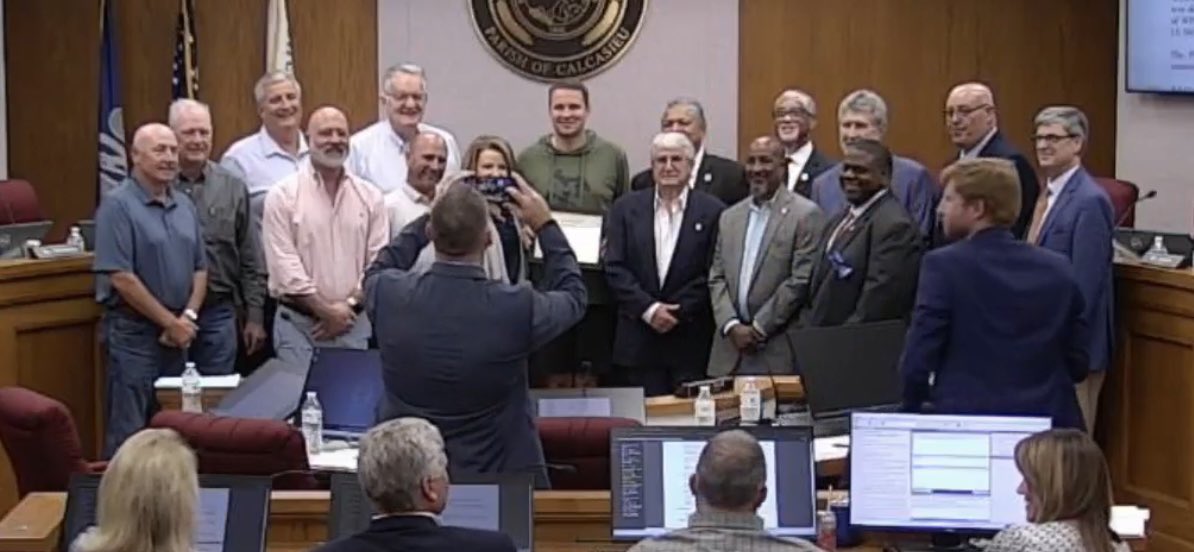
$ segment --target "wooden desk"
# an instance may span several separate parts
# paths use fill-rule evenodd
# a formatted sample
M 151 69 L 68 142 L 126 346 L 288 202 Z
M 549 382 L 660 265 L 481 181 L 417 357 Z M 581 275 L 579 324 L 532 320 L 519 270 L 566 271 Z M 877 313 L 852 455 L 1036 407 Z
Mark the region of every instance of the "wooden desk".
M 1116 348 L 1117 359 L 1105 385 L 1098 420 L 1112 476 L 1117 502 L 1141 505 L 1151 509 L 1149 549 L 1161 552 L 1194 552 L 1194 271 L 1121 265 L 1116 267 L 1118 333 Z
M 91 272 L 92 256 L 49 260 L 0 260 L 0 386 L 18 385 L 52 397 L 64 403 L 73 415 L 85 455 L 92 459 L 102 453 L 104 368 L 97 337 L 101 310 L 94 300 L 94 279 Z M 16 486 L 7 455 L 0 448 L 0 513 L 6 512 L 16 504 Z

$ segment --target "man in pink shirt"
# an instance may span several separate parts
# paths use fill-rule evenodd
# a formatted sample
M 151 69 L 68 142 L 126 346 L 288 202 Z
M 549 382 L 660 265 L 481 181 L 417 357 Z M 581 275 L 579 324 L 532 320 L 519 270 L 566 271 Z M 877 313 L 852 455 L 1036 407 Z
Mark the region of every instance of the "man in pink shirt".
M 323 107 L 311 114 L 307 129 L 310 151 L 309 162 L 302 164 L 296 174 L 276 183 L 268 193 L 264 204 L 263 237 L 269 292 L 279 303 L 274 330 L 275 356 L 288 364 L 307 367 L 314 347 L 366 348 L 372 327 L 362 311 L 361 280 L 365 270 L 389 239 L 389 226 L 381 192 L 370 183 L 348 172 L 343 165 L 349 154 L 349 124 L 343 112 L 334 107 Z

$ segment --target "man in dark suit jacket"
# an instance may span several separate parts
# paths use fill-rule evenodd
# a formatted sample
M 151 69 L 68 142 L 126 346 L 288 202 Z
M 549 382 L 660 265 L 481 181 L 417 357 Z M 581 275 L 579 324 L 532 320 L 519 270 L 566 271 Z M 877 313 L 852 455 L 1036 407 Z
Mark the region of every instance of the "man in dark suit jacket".
M 1024 237 L 1031 219 L 1033 207 L 1040 192 L 1037 176 L 1031 162 L 1007 140 L 997 128 L 997 111 L 992 90 L 982 83 L 972 82 L 959 85 L 952 89 L 947 99 L 945 111 L 948 132 L 952 143 L 960 150 L 958 158 L 1002 158 L 1013 162 L 1018 176 L 1021 193 L 1021 209 L 1018 219 L 1010 229 L 1017 238 Z
M 919 413 L 928 401 L 930 412 L 955 414 L 1051 416 L 1055 427 L 1085 428 L 1073 384 L 1087 377 L 1088 328 L 1083 317 L 1084 302 L 1071 266 L 1065 256 L 1019 241 L 1009 230 L 1018 217 L 1020 187 L 1013 163 L 1000 159 L 963 159 L 944 171 L 946 187 L 939 211 L 945 235 L 954 243 L 926 254 L 920 270 L 918 294 L 901 364 L 906 410 Z
M 648 396 L 671 394 L 679 383 L 702 378 L 708 359 L 713 329 L 708 284 L 708 276 L 718 229 L 718 219 L 725 205 L 714 196 L 687 187 L 695 151 L 684 134 L 668 132 L 657 135 L 651 144 L 652 169 L 656 183 L 654 188 L 634 191 L 616 201 L 609 212 L 605 230 L 607 240 L 604 264 L 607 283 L 618 307 L 613 354 L 613 362 L 627 384 L 643 387 Z
M 817 177 L 836 163 L 815 146 L 810 136 L 817 123 L 817 106 L 815 100 L 808 94 L 798 89 L 786 89 L 778 95 L 773 105 L 773 121 L 775 135 L 783 145 L 787 166 L 786 188 L 790 191 L 811 199 L 812 195 L 811 184 Z
M 1068 106 L 1056 106 L 1043 109 L 1035 119 L 1037 157 L 1047 184 L 1037 200 L 1028 234 L 1028 242 L 1062 254 L 1070 260 L 1085 302 L 1085 318 L 1090 327 L 1087 351 L 1090 375 L 1077 386 L 1078 398 L 1089 433 L 1094 431 L 1099 397 L 1106 370 L 1110 368 L 1115 331 L 1113 309 L 1112 243 L 1114 224 L 1113 208 L 1107 194 L 1081 166 L 1081 157 L 1089 131 L 1088 120 L 1079 109 Z
M 510 537 L 500 532 L 440 525 L 436 517 L 445 510 L 450 489 L 444 441 L 436 427 L 420 418 L 401 418 L 382 423 L 369 430 L 361 440 L 358 463 L 358 476 L 363 491 L 378 514 L 363 532 L 323 545 L 316 552 L 515 552 L 515 547 Z
M 830 219 L 822 233 L 810 283 L 810 302 L 800 318 L 806 326 L 830 326 L 907 318 L 911 310 L 924 242 L 920 229 L 889 189 L 892 172 L 892 154 L 881 142 L 860 138 L 849 145 L 842 163 L 840 186 L 850 207 Z
M 668 103 L 661 121 L 661 132 L 679 132 L 688 137 L 695 150 L 694 167 L 688 182 L 689 187 L 714 195 L 728 205 L 736 203 L 749 195 L 744 168 L 734 160 L 724 158 L 707 152 L 704 146 L 707 126 L 703 108 L 697 100 L 688 98 L 677 98 Z M 652 169 L 645 169 L 632 178 L 631 186 L 633 190 L 648 189 L 656 186 Z
M 458 183 L 442 192 L 431 212 L 428 231 L 436 249 L 436 261 L 428 272 L 413 272 L 400 268 L 413 260 L 428 242 L 425 236 L 403 231 L 391 247 L 393 254 L 379 255 L 379 263 L 391 260 L 391 264 L 371 267 L 365 282 L 366 306 L 374 326 L 383 364 L 385 392 L 380 414 L 381 420 L 410 415 L 434 422 L 444 436 L 452 468 L 474 473 L 532 472 L 546 487 L 546 473 L 540 440 L 528 405 L 527 358 L 534 351 L 578 322 L 584 314 L 587 294 L 575 256 L 542 198 L 517 175 L 518 187 L 510 192 L 523 225 L 536 233 L 544 256 L 544 276 L 538 292 L 527 284 L 511 285 L 488 279 L 480 263 L 490 239 L 485 225 L 489 219 L 485 199 L 468 183 Z

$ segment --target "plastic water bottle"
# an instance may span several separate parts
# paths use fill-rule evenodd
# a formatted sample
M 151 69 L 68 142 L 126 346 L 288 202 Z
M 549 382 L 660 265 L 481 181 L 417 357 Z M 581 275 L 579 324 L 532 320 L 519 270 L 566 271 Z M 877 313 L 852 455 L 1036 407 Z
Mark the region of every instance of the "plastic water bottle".
M 821 549 L 827 552 L 833 552 L 837 550 L 837 523 L 836 514 L 830 509 L 817 512 L 817 546 Z
M 701 385 L 698 396 L 694 402 L 694 417 L 695 425 L 700 426 L 716 426 L 716 404 L 711 394 L 709 385 Z
M 66 240 L 66 244 L 68 245 L 77 247 L 80 252 L 86 252 L 86 245 L 85 240 L 81 234 L 81 230 L 79 226 L 72 226 L 69 231 L 69 235 Z
M 182 410 L 185 412 L 190 412 L 201 413 L 203 410 L 202 397 L 202 381 L 200 373 L 197 370 L 194 362 L 186 362 L 181 378 Z
M 755 425 L 759 423 L 761 417 L 762 403 L 761 394 L 754 378 L 747 378 L 739 394 L 740 423 L 744 425 Z
M 1162 236 L 1154 236 L 1154 240 L 1152 246 L 1146 251 L 1145 256 L 1162 256 L 1170 254 L 1164 244 Z
M 323 414 L 321 406 L 314 391 L 308 391 L 301 410 L 301 419 L 302 431 L 307 447 L 308 455 L 318 454 L 322 447 L 322 432 Z

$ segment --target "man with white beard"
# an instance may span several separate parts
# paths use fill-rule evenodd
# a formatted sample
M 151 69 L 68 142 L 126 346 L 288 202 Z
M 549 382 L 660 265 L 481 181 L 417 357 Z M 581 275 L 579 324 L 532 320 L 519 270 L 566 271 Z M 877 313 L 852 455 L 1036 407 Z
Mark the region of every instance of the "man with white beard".
M 315 347 L 366 348 L 371 332 L 370 322 L 363 313 L 361 282 L 365 270 L 389 239 L 389 227 L 382 194 L 376 187 L 345 169 L 344 165 L 349 153 L 349 126 L 345 113 L 334 107 L 322 107 L 311 114 L 307 128 L 307 139 L 310 145 L 309 162 L 303 164 L 296 174 L 279 182 L 270 189 L 265 201 L 263 221 L 264 254 L 268 270 L 268 289 L 279 303 L 273 335 L 277 358 L 289 364 L 307 366 Z

